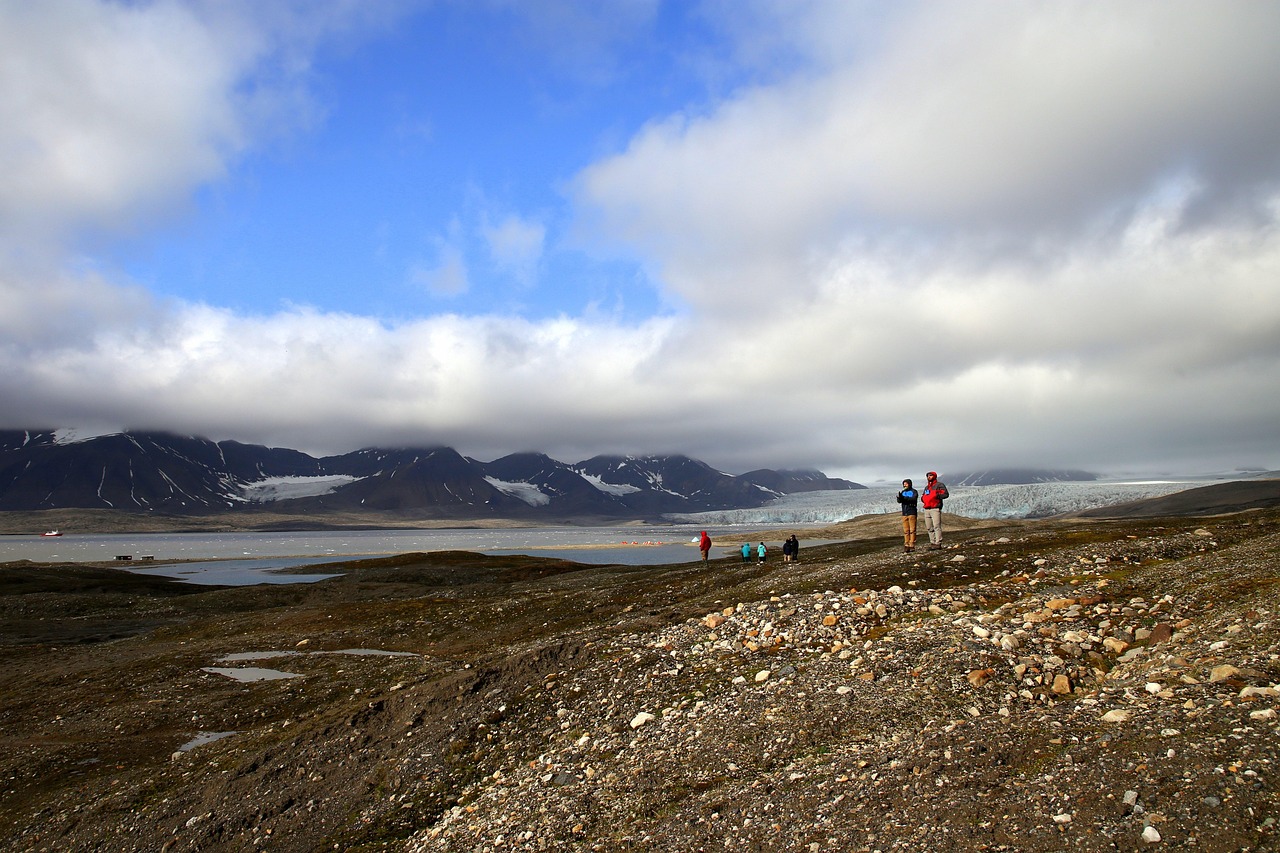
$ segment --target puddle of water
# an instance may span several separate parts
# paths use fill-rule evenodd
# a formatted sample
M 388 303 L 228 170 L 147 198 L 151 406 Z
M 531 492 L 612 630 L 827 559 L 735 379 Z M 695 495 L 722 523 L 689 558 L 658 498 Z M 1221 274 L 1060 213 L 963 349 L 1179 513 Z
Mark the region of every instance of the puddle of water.
M 200 732 L 192 739 L 178 748 L 178 752 L 186 752 L 200 746 L 240 733 L 236 731 L 226 731 L 224 732 Z
M 286 679 L 302 676 L 297 673 L 291 673 L 278 670 L 256 667 L 203 667 L 202 671 L 225 676 L 239 682 L 250 682 Z
M 217 658 L 218 663 L 234 663 L 294 656 L 311 655 L 385 656 L 402 657 L 420 657 L 418 653 L 362 648 L 352 648 L 332 651 L 301 652 L 284 650 L 264 651 L 253 651 L 229 654 Z M 203 667 L 202 671 L 224 676 L 239 682 L 251 682 L 286 679 L 303 676 L 301 674 L 260 667 L 218 667 Z
M 252 651 L 225 655 L 216 659 L 221 663 L 241 662 L 255 660 L 262 660 L 297 655 L 302 653 L 291 651 Z

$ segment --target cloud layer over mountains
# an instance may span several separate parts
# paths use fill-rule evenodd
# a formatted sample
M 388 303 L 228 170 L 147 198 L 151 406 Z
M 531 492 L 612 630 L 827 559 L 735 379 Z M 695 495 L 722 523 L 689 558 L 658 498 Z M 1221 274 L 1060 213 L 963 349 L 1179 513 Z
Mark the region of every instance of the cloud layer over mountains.
M 551 262 L 556 251 L 624 258 L 656 289 L 663 310 L 636 314 L 602 301 L 548 319 L 500 304 L 485 312 L 361 313 L 293 302 L 266 309 L 166 297 L 101 259 L 110 243 L 177 222 L 256 150 L 324 131 L 325 93 L 316 70 L 329 51 L 375 51 L 387 30 L 429 15 L 429 6 L 167 2 L 131 4 L 62 0 L 45 4 L 0 3 L 0 245 L 0 382 L 4 427 L 126 426 L 339 452 L 362 446 L 445 444 L 482 458 L 535 447 L 562 459 L 605 453 L 686 453 L 730 471 L 761 461 L 865 479 L 949 468 L 1028 464 L 1120 472 L 1279 466 L 1280 307 L 1280 5 L 1260 3 L 861 4 L 844 2 L 700 4 L 703 22 L 721 34 L 745 83 L 681 110 L 657 115 L 565 176 L 560 212 L 528 210 L 490 229 L 533 292 L 557 288 Z M 649 19 L 653 38 L 662 3 L 640 3 L 628 13 Z

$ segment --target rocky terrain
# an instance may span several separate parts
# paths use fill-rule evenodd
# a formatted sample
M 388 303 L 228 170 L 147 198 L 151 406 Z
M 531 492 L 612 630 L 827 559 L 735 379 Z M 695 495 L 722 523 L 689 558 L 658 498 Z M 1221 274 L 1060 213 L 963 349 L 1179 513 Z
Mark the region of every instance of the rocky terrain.
M 1275 850 L 1280 689 L 1280 509 L 1217 516 L 957 524 L 945 550 L 903 554 L 892 516 L 842 527 L 849 542 L 803 550 L 799 564 L 743 564 L 737 559 L 659 567 L 592 567 L 557 561 L 453 554 L 409 555 L 348 565 L 346 576 L 317 584 L 213 589 L 161 582 L 98 566 L 0 566 L 0 848 L 7 850 L 333 850 L 466 851 L 549 850 Z M 276 667 L 297 677 L 240 683 L 225 673 L 248 666 Z

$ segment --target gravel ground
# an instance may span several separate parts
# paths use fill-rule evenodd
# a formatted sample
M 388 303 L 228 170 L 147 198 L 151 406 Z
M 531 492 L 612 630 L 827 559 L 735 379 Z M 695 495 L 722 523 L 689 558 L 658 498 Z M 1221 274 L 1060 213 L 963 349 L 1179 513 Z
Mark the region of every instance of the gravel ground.
M 0 840 L 5 850 L 771 850 L 1275 850 L 1277 731 L 1280 700 L 1280 512 L 1268 510 L 1212 518 L 1008 523 L 956 533 L 946 550 L 905 554 L 889 535 L 804 551 L 798 564 L 586 568 L 562 562 L 418 554 L 355 565 L 346 578 L 314 585 L 191 592 L 165 584 L 114 591 L 108 568 L 53 584 L 71 568 L 0 566 L 6 642 L 0 648 L 3 799 Z M 296 678 L 242 684 L 211 671 L 224 655 L 254 650 L 292 653 L 248 664 L 296 672 Z M 178 752 L 199 733 L 236 733 Z

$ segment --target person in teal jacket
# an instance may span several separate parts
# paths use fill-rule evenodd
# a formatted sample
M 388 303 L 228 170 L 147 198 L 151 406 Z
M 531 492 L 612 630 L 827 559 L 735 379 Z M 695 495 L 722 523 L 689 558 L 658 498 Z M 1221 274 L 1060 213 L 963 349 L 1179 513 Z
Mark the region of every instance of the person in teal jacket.
M 758 559 L 759 564 L 765 564 L 767 550 L 764 542 L 760 542 L 757 549 Z
M 742 561 L 744 564 L 750 562 L 751 553 L 752 549 L 749 543 L 744 543 L 741 550 L 742 556 Z

